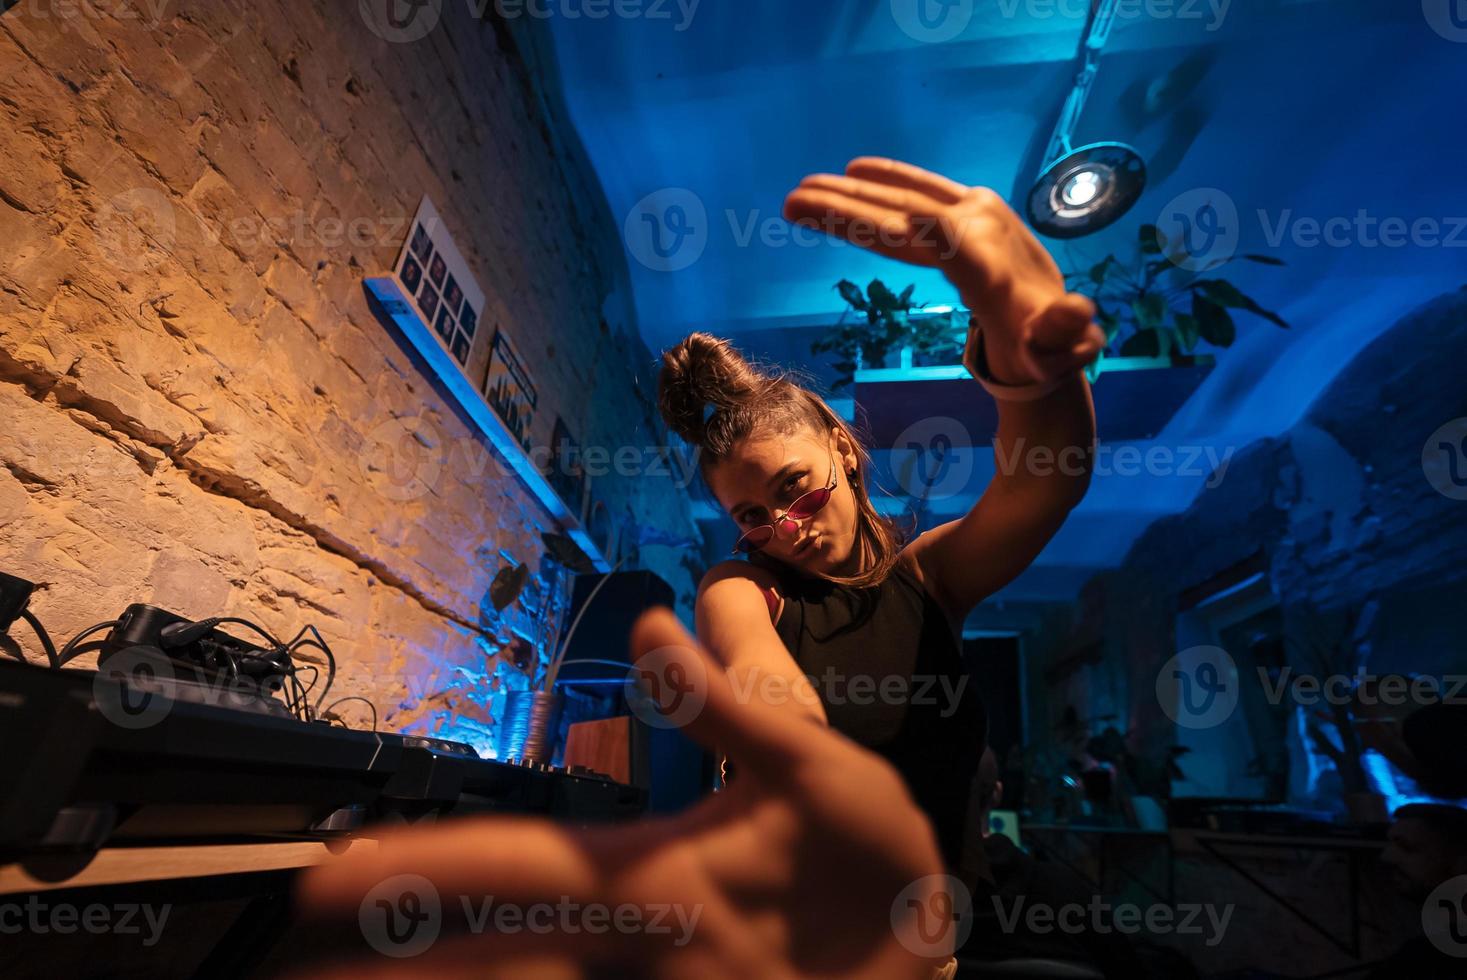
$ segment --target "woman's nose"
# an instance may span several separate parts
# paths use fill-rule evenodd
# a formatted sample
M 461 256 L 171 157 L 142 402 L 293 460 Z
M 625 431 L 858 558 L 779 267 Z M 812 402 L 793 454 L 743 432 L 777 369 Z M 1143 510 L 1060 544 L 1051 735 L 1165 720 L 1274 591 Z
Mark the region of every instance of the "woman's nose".
M 798 522 L 787 516 L 783 516 L 775 522 L 776 533 L 783 537 L 788 538 L 792 537 L 798 533 L 799 526 Z

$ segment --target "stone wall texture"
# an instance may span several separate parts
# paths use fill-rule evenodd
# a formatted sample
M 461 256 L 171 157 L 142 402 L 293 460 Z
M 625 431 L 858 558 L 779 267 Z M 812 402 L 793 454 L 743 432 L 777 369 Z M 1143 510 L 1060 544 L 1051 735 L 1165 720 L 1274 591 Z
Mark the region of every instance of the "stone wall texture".
M 44 584 L 31 606 L 61 638 L 141 600 L 190 616 L 243 615 L 285 635 L 313 622 L 342 663 L 333 696 L 362 695 L 374 701 L 388 729 L 454 732 L 484 744 L 496 691 L 524 683 L 505 653 L 514 632 L 534 637 L 539 578 L 500 616 L 484 598 L 493 575 L 508 562 L 540 570 L 540 531 L 555 529 L 549 515 L 418 368 L 400 339 L 369 310 L 361 280 L 390 270 L 422 193 L 432 197 L 489 297 L 484 323 L 503 326 L 533 367 L 544 405 L 531 438 L 546 445 L 557 408 L 585 446 L 657 445 L 645 349 L 631 332 L 609 330 L 602 308 L 626 277 L 617 225 L 524 52 L 535 23 L 476 18 L 473 5 L 447 4 L 435 29 L 410 42 L 367 21 L 355 3 L 326 0 L 141 0 L 132 4 L 21 4 L 0 17 L 0 561 L 0 568 Z M 700 570 L 681 565 L 677 538 L 693 530 L 685 499 L 669 481 L 611 474 L 598 487 L 619 521 L 666 531 L 640 558 L 689 601 Z

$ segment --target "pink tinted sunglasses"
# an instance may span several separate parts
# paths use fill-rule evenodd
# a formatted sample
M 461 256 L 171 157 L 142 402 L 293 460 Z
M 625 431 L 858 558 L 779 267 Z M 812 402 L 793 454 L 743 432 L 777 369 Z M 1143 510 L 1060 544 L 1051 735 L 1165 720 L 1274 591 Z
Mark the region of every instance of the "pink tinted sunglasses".
M 783 516 L 770 523 L 751 528 L 737 540 L 730 554 L 751 553 L 764 547 L 772 541 L 777 531 L 792 533 L 799 528 L 797 522 L 813 517 L 828 503 L 838 483 L 838 467 L 833 456 L 829 486 L 808 491 L 793 502 Z

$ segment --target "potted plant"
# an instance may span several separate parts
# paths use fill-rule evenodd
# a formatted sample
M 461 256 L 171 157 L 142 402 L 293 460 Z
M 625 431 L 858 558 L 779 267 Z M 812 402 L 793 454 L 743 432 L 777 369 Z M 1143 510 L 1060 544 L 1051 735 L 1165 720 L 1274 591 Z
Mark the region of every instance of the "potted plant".
M 848 305 L 837 323 L 828 329 L 810 348 L 812 354 L 833 353 L 839 358 L 834 365 L 838 375 L 832 386 L 837 389 L 852 383 L 856 369 L 886 366 L 888 356 L 899 350 L 909 338 L 908 314 L 914 308 L 911 299 L 915 288 L 912 284 L 896 295 L 880 279 L 872 279 L 864 292 L 854 283 L 843 279 L 834 286 Z M 860 319 L 850 317 L 852 312 L 860 314 Z
M 1240 310 L 1259 316 L 1287 330 L 1289 323 L 1260 305 L 1227 280 L 1205 275 L 1235 258 L 1216 259 L 1195 270 L 1187 268 L 1188 260 L 1180 242 L 1172 245 L 1155 225 L 1146 224 L 1139 229 L 1137 258 L 1128 265 L 1112 254 L 1089 269 L 1066 274 L 1066 288 L 1089 296 L 1097 306 L 1096 316 L 1110 344 L 1087 369 L 1092 383 L 1100 376 L 1104 359 L 1120 357 L 1170 360 L 1172 364 L 1190 364 L 1200 343 L 1224 349 L 1236 339 L 1236 327 L 1231 311 Z M 1265 265 L 1282 266 L 1283 261 L 1271 256 L 1246 254 L 1236 257 Z
M 569 537 L 542 531 L 541 537 L 546 549 L 541 558 L 542 599 L 536 617 L 536 637 L 527 652 L 522 646 L 514 650 L 516 666 L 531 673 L 528 688 L 507 692 L 497 739 L 500 759 L 520 759 L 529 763 L 548 764 L 553 756 L 563 695 L 556 690 L 556 679 L 569 644 L 582 615 L 620 562 L 598 582 L 568 630 L 563 624 L 570 605 L 570 589 L 576 575 L 593 573 L 596 569 Z M 520 596 L 530 577 L 524 564 L 503 567 L 490 586 L 490 598 L 497 611 L 501 611 Z M 552 651 L 543 671 L 538 663 L 540 650 Z

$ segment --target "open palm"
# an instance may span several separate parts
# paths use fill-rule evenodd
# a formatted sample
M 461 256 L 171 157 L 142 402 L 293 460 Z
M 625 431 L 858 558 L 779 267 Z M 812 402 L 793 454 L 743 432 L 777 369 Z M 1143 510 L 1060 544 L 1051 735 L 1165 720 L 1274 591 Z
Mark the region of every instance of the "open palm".
M 348 857 L 305 874 L 298 895 L 307 914 L 352 918 L 364 913 L 364 899 L 398 876 L 419 876 L 438 892 L 446 921 L 461 914 L 459 896 L 528 908 L 540 903 L 675 908 L 662 922 L 671 929 L 518 929 L 442 938 L 415 957 L 343 965 L 343 975 L 571 977 L 588 977 L 591 964 L 620 963 L 647 977 L 812 977 L 927 978 L 947 959 L 955 932 L 946 916 L 951 907 L 934 833 L 893 767 L 848 739 L 780 705 L 739 697 L 720 668 L 665 607 L 644 612 L 632 630 L 631 647 L 639 670 L 661 685 L 660 706 L 704 747 L 724 749 L 738 766 L 738 780 L 680 815 L 581 829 L 531 817 L 488 817 L 393 833 L 374 854 Z
M 788 220 L 824 231 L 882 255 L 944 272 L 985 332 L 989 363 L 1000 380 L 1017 384 L 1048 381 L 1084 366 L 1105 346 L 1105 334 L 1094 321 L 1095 307 L 1089 298 L 1065 290 L 1064 277 L 1051 256 L 997 192 L 986 187 L 965 185 L 904 162 L 878 157 L 863 157 L 850 161 L 844 174 L 809 174 L 786 198 L 784 213 Z

